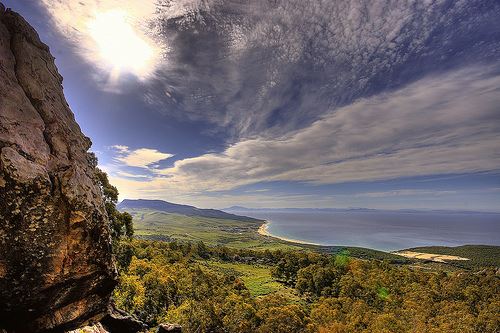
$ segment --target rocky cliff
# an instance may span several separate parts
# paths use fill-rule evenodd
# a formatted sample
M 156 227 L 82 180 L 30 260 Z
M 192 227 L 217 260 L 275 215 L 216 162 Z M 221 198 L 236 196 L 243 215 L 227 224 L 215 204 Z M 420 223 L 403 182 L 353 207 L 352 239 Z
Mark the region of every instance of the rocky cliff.
M 88 153 L 91 143 L 82 133 L 63 95 L 62 80 L 47 46 L 41 42 L 36 32 L 22 17 L 0 5 L 0 327 L 10 332 L 27 332 L 60 331 L 73 328 L 90 320 L 98 320 L 104 315 L 115 281 L 115 270 L 112 259 L 108 222 L 100 192 L 94 177 L 94 161 Z

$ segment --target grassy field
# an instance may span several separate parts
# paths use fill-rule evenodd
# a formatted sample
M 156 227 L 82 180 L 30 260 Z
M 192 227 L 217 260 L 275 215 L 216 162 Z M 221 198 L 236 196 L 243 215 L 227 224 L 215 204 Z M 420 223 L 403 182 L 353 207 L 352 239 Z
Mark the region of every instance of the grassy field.
M 271 275 L 271 267 L 266 265 L 237 263 L 231 262 L 209 261 L 205 264 L 225 274 L 233 275 L 241 279 L 249 290 L 252 296 L 264 296 L 272 293 L 285 294 L 294 297 L 299 297 L 294 294 L 294 289 L 286 287 L 282 284 L 274 280 Z
M 252 222 L 194 216 L 188 216 L 143 209 L 139 210 L 135 209 L 129 209 L 128 212 L 133 216 L 135 235 L 141 238 L 156 240 L 174 240 L 195 242 L 202 241 L 209 245 L 221 245 L 236 248 L 265 249 L 298 249 L 302 248 L 291 243 L 280 241 L 274 238 L 263 236 L 257 233 L 258 229 L 263 222 L 258 221 Z

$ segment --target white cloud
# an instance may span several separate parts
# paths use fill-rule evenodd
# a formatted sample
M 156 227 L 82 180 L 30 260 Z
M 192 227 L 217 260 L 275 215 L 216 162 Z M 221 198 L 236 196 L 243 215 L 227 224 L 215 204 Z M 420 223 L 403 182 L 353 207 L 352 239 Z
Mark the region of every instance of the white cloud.
M 475 68 L 426 78 L 395 91 L 367 98 L 337 109 L 328 109 L 351 102 L 354 97 L 392 88 L 438 69 L 470 64 L 471 59 L 486 64 L 498 48 L 498 43 L 481 40 L 495 10 L 479 10 L 478 2 L 433 3 L 361 0 L 351 1 L 254 1 L 245 5 L 215 0 L 143 0 L 41 0 L 61 33 L 69 38 L 84 57 L 99 68 L 104 66 L 88 24 L 101 14 L 119 10 L 125 12 L 134 36 L 165 51 L 176 42 L 171 59 L 162 59 L 162 74 L 157 85 L 151 84 L 147 98 L 163 106 L 179 105 L 183 112 L 174 107 L 157 107 L 161 112 L 211 121 L 226 130 L 238 140 L 224 151 L 177 161 L 173 167 L 160 170 L 152 165 L 173 155 L 148 148 L 132 150 L 125 146 L 115 146 L 116 154 L 111 176 L 123 195 L 130 197 L 163 197 L 171 195 L 193 195 L 204 192 L 232 189 L 242 185 L 270 181 L 298 181 L 319 184 L 378 180 L 421 175 L 475 172 L 500 169 L 500 132 L 499 97 L 500 77 L 492 75 L 499 69 Z M 477 36 L 476 43 L 463 44 L 462 34 Z M 139 167 L 154 175 L 133 174 L 127 167 Z M 166 20 L 176 18 L 172 28 L 168 30 Z M 272 125 L 275 118 L 286 120 Z M 207 28 L 200 34 L 199 25 Z M 222 46 L 208 49 L 206 45 Z M 194 57 L 184 57 L 187 51 Z
M 115 174 L 120 177 L 133 178 L 150 178 L 150 176 L 142 174 L 137 174 L 121 171 L 117 171 Z
M 221 153 L 212 153 L 193 158 L 176 161 L 173 167 L 153 170 L 157 176 L 147 181 L 114 178 L 122 193 L 132 193 L 136 196 L 161 197 L 167 194 L 166 189 L 179 193 L 190 194 L 233 189 L 243 185 L 269 181 L 296 181 L 317 184 L 330 184 L 346 182 L 383 180 L 403 177 L 488 171 L 500 169 L 500 108 L 500 94 L 500 76 L 490 76 L 491 68 L 472 68 L 423 79 L 399 90 L 359 101 L 351 105 L 332 111 L 308 127 L 285 136 L 273 138 L 258 137 L 236 143 Z M 147 166 L 143 159 L 134 154 L 131 164 Z M 155 157 L 149 161 L 163 157 L 148 150 Z
M 114 145 L 110 147 L 113 148 L 117 150 L 121 153 L 127 153 L 129 151 L 129 147 L 124 145 Z
M 281 134 L 308 124 L 332 107 L 350 103 L 353 98 L 391 88 L 400 83 L 410 82 L 424 73 L 470 61 L 482 62 L 498 50 L 498 43 L 483 39 L 496 12 L 494 6 L 479 6 L 480 0 L 447 2 L 349 0 L 335 1 L 285 0 L 274 1 L 256 0 L 245 3 L 221 0 L 41 0 L 54 22 L 54 26 L 70 39 L 87 60 L 109 71 L 109 65 L 100 58 L 103 53 L 118 63 L 129 63 L 129 58 L 149 59 L 147 48 L 141 48 L 142 40 L 159 48 L 159 55 L 149 67 L 149 61 L 137 61 L 132 64 L 146 63 L 148 69 L 155 70 L 154 78 L 134 91 L 160 112 L 169 116 L 213 122 L 210 130 L 228 133 L 238 140 L 268 131 Z M 120 18 L 116 24 L 108 24 L 109 13 L 127 12 L 126 22 L 133 28 L 131 34 L 126 25 L 115 33 L 119 38 L 108 36 L 123 24 Z M 96 18 L 102 18 L 105 32 L 92 35 L 91 22 L 96 23 Z M 121 87 L 105 84 L 108 91 L 119 92 Z M 113 52 L 108 52 L 108 46 L 120 40 Z M 286 120 L 274 125 L 274 118 Z M 463 43 L 463 35 L 469 36 L 468 43 Z M 94 76 L 102 81 L 102 72 Z M 138 47 L 131 47 L 133 40 Z
M 115 157 L 115 160 L 122 163 L 126 166 L 133 167 L 150 168 L 152 164 L 156 163 L 174 156 L 173 154 L 165 153 L 159 151 L 155 149 L 143 148 L 138 149 L 134 150 L 130 150 L 127 146 L 116 145 L 111 147 L 117 150 L 117 155 L 119 155 Z M 141 175 L 135 175 L 130 173 L 126 173 L 122 171 L 121 174 L 127 177 L 144 177 Z
M 186 192 L 172 187 L 159 178 L 150 182 L 131 181 L 121 177 L 113 177 L 109 180 L 120 189 L 120 199 L 131 198 L 161 199 L 173 202 L 193 205 L 204 208 L 224 208 L 232 206 L 241 206 L 257 208 L 283 208 L 287 207 L 302 208 L 340 208 L 361 207 L 383 209 L 399 209 L 403 208 L 424 209 L 465 209 L 490 211 L 497 210 L 494 202 L 498 202 L 498 197 L 491 196 L 498 194 L 498 189 L 460 190 L 406 189 L 390 191 L 370 192 L 360 192 L 349 194 L 337 194 L 327 195 L 323 194 L 283 193 L 273 191 L 263 193 L 205 192 Z M 155 185 L 153 189 L 150 185 Z
M 161 84 L 149 87 L 145 100 L 158 110 L 169 116 L 211 121 L 215 128 L 232 135 L 239 140 L 270 131 L 281 134 L 302 127 L 334 107 L 349 104 L 355 98 L 410 82 L 430 72 L 472 62 L 482 63 L 498 51 L 498 41 L 483 40 L 490 33 L 498 12 L 493 5 L 479 5 L 481 0 L 425 3 L 421 1 L 363 0 L 318 1 L 308 0 L 255 0 L 245 3 L 221 0 L 208 2 L 207 8 L 196 15 L 188 15 L 168 23 L 163 38 L 171 40 L 174 61 L 164 68 Z M 169 1 L 170 6 L 175 7 L 184 1 Z M 218 45 L 212 48 L 205 45 Z

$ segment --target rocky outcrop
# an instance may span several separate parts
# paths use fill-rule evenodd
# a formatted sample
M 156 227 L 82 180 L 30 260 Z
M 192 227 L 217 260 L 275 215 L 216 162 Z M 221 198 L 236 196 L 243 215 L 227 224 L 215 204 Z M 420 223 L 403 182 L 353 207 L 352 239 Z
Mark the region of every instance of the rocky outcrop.
M 176 324 L 160 324 L 158 327 L 156 332 L 159 333 L 182 333 L 182 328 L 180 325 Z
M 115 270 L 112 259 L 108 222 L 99 188 L 96 184 L 94 174 L 95 160 L 87 153 L 92 143 L 82 133 L 63 95 L 62 80 L 47 46 L 41 42 L 35 30 L 17 14 L 0 6 L 0 327 L 10 332 L 28 332 L 57 331 L 74 328 L 90 320 L 97 321 L 105 315 L 110 295 L 115 284 Z
M 114 333 L 133 333 L 146 331 L 148 327 L 142 322 L 136 319 L 127 313 L 123 311 L 116 308 L 114 304 L 110 304 L 108 308 L 108 313 L 101 321 L 102 326 L 107 329 L 107 331 Z
M 74 330 L 67 332 L 68 333 L 112 333 L 108 331 L 107 331 L 101 323 L 99 323 L 89 326 L 85 326 L 85 327 Z
M 75 330 L 67 333 L 130 333 L 147 332 L 148 328 L 147 325 L 136 319 L 127 313 L 118 309 L 111 303 L 108 307 L 108 314 L 98 323 Z

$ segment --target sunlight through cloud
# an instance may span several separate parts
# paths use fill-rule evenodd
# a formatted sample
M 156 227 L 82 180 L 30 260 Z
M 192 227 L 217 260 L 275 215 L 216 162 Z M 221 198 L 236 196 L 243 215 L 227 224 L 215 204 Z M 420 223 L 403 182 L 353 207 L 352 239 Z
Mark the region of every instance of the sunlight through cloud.
M 43 4 L 57 28 L 76 48 L 77 52 L 98 70 L 95 77 L 99 82 L 104 83 L 108 91 L 120 91 L 118 86 L 119 80 L 130 74 L 142 80 L 151 77 L 162 59 L 162 55 L 167 48 L 157 37 L 149 24 L 155 17 L 156 3 L 152 0 L 148 0 L 139 2 L 131 0 L 111 0 L 107 1 L 91 0 L 82 1 L 78 0 L 58 0 L 54 1 L 42 0 Z
M 111 68 L 112 78 L 116 78 L 121 72 L 129 72 L 141 77 L 145 76 L 151 71 L 154 64 L 155 53 L 155 48 L 142 36 L 137 33 L 129 22 L 125 11 L 117 9 L 102 13 L 98 13 L 88 24 L 89 34 L 96 43 L 96 47 L 102 60 Z

